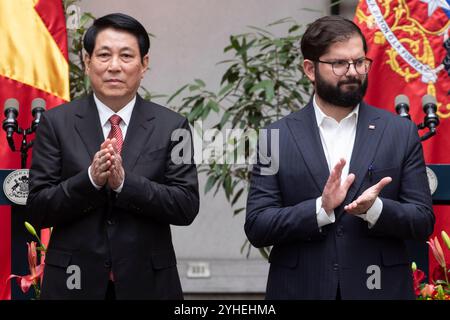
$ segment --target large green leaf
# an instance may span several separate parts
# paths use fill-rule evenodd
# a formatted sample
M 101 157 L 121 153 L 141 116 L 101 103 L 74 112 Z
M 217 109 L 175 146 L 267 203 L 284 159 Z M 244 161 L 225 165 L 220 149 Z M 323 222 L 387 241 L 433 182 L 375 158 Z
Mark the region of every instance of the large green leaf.
M 175 93 L 171 95 L 169 99 L 167 101 L 168 104 L 183 91 L 190 85 L 187 84 L 178 89 Z
M 222 87 L 218 94 L 218 97 L 220 97 L 224 95 L 229 93 L 230 90 L 234 87 L 234 83 L 230 83 L 226 85 L 227 86 Z
M 244 188 L 241 188 L 234 196 L 232 200 L 231 205 L 233 205 L 238 201 L 244 190 Z
M 254 85 L 250 90 L 250 92 L 253 93 L 261 89 L 263 89 L 265 92 L 265 100 L 268 102 L 272 101 L 272 100 L 274 97 L 274 81 L 272 80 L 264 80 Z
M 205 194 L 209 192 L 213 187 L 217 181 L 217 179 L 215 175 L 212 175 L 208 177 L 207 182 L 205 186 Z

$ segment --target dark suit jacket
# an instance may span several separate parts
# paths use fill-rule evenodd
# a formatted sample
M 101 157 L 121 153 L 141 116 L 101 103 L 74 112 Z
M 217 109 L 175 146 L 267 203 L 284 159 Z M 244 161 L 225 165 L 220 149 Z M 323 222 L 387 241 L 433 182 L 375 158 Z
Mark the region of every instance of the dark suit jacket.
M 122 191 L 118 194 L 106 187 L 99 191 L 90 182 L 87 170 L 104 139 L 95 103 L 92 95 L 47 111 L 43 116 L 36 135 L 30 174 L 30 193 L 28 199 L 28 208 L 31 221 L 38 227 L 54 227 L 48 249 L 42 291 L 42 299 L 104 299 L 111 268 L 114 274 L 117 299 L 182 299 L 182 293 L 171 236 L 170 225 L 189 225 L 196 216 L 199 206 L 197 171 L 191 155 L 192 164 L 176 164 L 170 160 L 171 151 L 179 141 L 171 141 L 172 132 L 178 128 L 189 129 L 187 120 L 173 111 L 138 97 L 132 114 L 122 150 L 125 179 Z M 79 266 L 81 273 L 81 290 L 69 290 L 66 283 L 71 274 L 66 272 L 69 265 Z M 192 139 L 185 139 L 192 147 Z
M 316 198 L 320 197 L 329 175 L 329 171 L 322 147 L 312 102 L 304 108 L 272 124 L 267 129 L 279 129 L 279 156 L 271 149 L 272 161 L 279 161 L 279 171 L 274 175 L 261 175 L 263 166 L 260 161 L 254 166 L 248 198 L 245 230 L 249 240 L 256 247 L 273 246 L 269 260 L 271 264 L 267 286 L 266 299 L 335 299 L 339 283 L 342 299 L 403 299 L 414 298 L 410 262 L 405 245 L 404 239 L 427 239 L 433 230 L 434 222 L 431 197 L 423 158 L 423 154 L 416 127 L 412 122 L 363 103 L 360 106 L 356 135 L 349 172 L 355 174 L 356 178 L 341 206 L 335 209 L 336 221 L 319 229 L 316 217 Z M 366 221 L 344 212 L 343 206 L 354 200 L 364 191 L 387 175 L 393 178 L 392 182 L 383 189 L 379 196 L 383 203 L 382 212 L 376 224 L 370 230 Z M 373 265 L 380 267 L 381 289 L 368 289 L 367 281 L 374 272 L 367 268 Z

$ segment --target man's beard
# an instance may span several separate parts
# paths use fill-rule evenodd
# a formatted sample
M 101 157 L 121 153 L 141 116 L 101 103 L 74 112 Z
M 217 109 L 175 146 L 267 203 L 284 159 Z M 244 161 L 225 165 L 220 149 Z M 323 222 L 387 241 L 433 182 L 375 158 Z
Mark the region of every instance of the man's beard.
M 315 77 L 315 87 L 317 95 L 323 100 L 327 102 L 332 105 L 345 108 L 353 108 L 357 106 L 362 100 L 366 92 L 368 84 L 368 76 L 363 80 L 356 77 L 348 78 L 344 80 L 338 82 L 337 85 L 333 85 L 328 82 L 321 77 L 319 73 L 316 68 Z M 346 84 L 353 84 L 353 86 L 344 92 L 341 87 Z

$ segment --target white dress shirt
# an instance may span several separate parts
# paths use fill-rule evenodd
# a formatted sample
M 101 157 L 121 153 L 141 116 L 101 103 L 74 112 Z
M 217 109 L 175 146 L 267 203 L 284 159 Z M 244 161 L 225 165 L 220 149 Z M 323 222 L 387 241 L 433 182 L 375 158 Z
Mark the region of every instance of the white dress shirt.
M 122 120 L 119 125 L 122 132 L 123 141 L 125 141 L 126 132 L 129 125 L 131 116 L 133 111 L 136 100 L 136 96 L 124 107 L 116 113 L 97 98 L 94 93 L 94 99 L 97 109 L 99 116 L 103 134 L 105 141 L 108 136 L 111 129 L 111 124 L 109 120 L 112 115 L 117 114 Z M 93 180 L 90 172 L 90 168 L 89 166 L 88 173 L 91 182 L 97 189 L 101 189 L 101 186 L 96 185 Z M 124 181 L 122 183 L 118 188 L 114 190 L 116 193 L 120 193 L 123 187 Z
M 345 181 L 349 173 L 349 167 L 355 140 L 358 116 L 359 112 L 359 105 L 354 108 L 351 113 L 339 122 L 323 113 L 316 101 L 316 97 L 314 94 L 313 103 L 317 124 L 319 129 L 320 137 L 330 173 L 341 158 L 345 159 L 346 163 L 342 171 L 341 178 L 341 182 Z M 377 222 L 382 210 L 382 202 L 378 197 L 370 209 L 364 214 L 356 215 L 368 222 L 370 228 Z M 316 199 L 316 208 L 317 220 L 319 228 L 328 224 L 335 222 L 335 215 L 334 210 L 329 216 L 322 207 L 322 196 Z

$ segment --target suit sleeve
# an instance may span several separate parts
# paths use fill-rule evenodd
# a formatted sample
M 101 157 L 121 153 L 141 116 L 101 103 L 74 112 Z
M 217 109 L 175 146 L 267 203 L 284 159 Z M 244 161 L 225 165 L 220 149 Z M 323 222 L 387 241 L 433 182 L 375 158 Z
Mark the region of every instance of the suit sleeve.
M 183 130 L 184 134 L 182 141 L 172 141 L 167 156 L 167 160 L 164 183 L 158 183 L 147 178 L 128 171 L 125 172 L 125 179 L 123 187 L 114 204 L 121 208 L 138 215 L 142 215 L 150 217 L 162 223 L 177 225 L 189 225 L 193 221 L 197 214 L 199 209 L 199 200 L 197 171 L 193 156 L 193 147 L 192 136 L 187 119 L 177 127 Z M 173 149 L 181 147 L 188 154 L 183 154 L 185 160 L 189 160 L 181 163 L 174 163 L 171 156 Z
M 415 125 L 412 122 L 409 128 L 407 148 L 405 159 L 402 170 L 402 176 L 397 200 L 390 199 L 379 196 L 383 203 L 383 208 L 380 216 L 377 222 L 369 231 L 372 235 L 388 236 L 405 239 L 427 240 L 433 231 L 435 219 L 432 207 L 432 200 L 427 177 L 422 148 Z
M 294 241 L 302 240 L 321 239 L 323 235 L 320 231 L 317 220 L 316 205 L 316 198 L 306 200 L 292 206 L 284 206 L 281 191 L 278 179 L 278 173 L 271 170 L 267 170 L 267 163 L 269 163 L 268 153 L 258 145 L 259 154 L 258 161 L 253 167 L 252 174 L 247 202 L 247 208 L 245 226 L 245 232 L 250 243 L 256 247 L 262 247 L 282 244 Z M 272 167 L 274 161 L 279 163 L 280 157 L 273 153 L 271 154 Z M 278 168 L 278 164 L 273 167 Z
M 103 191 L 96 190 L 91 183 L 86 169 L 71 177 L 63 181 L 61 175 L 62 170 L 61 139 L 63 137 L 62 133 L 55 130 L 51 117 L 44 113 L 37 131 L 32 154 L 32 161 L 30 173 L 30 192 L 27 201 L 27 207 L 30 217 L 31 222 L 36 226 L 40 228 L 54 227 L 63 224 L 68 223 L 81 218 L 95 209 L 104 205 L 107 199 Z

